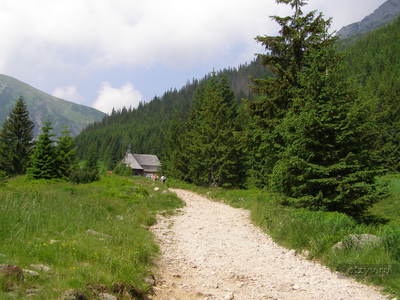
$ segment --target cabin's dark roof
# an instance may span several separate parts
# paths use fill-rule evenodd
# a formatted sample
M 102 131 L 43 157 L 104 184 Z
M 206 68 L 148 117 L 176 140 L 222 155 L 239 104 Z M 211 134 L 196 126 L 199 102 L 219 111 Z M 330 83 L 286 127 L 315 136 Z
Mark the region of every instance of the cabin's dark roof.
M 160 167 L 161 165 L 161 164 L 157 156 L 156 155 L 140 154 L 133 154 L 133 155 L 138 163 L 142 166 L 149 166 Z

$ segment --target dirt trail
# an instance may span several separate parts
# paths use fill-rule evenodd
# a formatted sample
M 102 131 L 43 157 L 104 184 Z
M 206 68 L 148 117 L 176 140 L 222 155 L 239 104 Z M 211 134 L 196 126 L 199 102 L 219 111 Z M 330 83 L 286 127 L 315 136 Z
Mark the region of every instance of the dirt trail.
M 152 229 L 161 245 L 162 257 L 160 261 L 160 272 L 153 299 L 162 300 L 218 299 L 225 300 L 297 299 L 301 300 L 316 299 L 336 300 L 343 299 L 350 300 L 387 299 L 377 289 L 363 285 L 341 275 L 333 272 L 318 264 L 307 260 L 291 251 L 281 247 L 274 243 L 269 236 L 249 222 L 249 211 L 233 208 L 221 203 L 211 201 L 192 192 L 181 190 L 172 190 L 187 203 L 179 215 L 168 218 L 162 218 Z

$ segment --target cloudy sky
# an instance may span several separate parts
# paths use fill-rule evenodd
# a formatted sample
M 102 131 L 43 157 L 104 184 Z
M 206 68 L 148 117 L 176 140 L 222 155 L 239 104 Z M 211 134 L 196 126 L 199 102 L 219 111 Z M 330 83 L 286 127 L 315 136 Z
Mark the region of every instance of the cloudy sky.
M 254 40 L 255 35 L 276 34 L 277 28 L 267 17 L 275 14 L 284 15 L 289 12 L 285 6 L 276 4 L 274 0 L 34 0 L 0 0 L 0 73 L 12 76 L 46 92 L 67 100 L 95 107 L 108 113 L 113 107 L 135 106 L 141 101 L 148 101 L 168 89 L 181 86 L 191 79 L 201 77 L 210 71 L 250 61 L 254 58 L 254 53 L 260 51 Z M 309 8 L 322 11 L 326 17 L 333 17 L 333 30 L 338 30 L 343 26 L 358 21 L 382 4 L 386 0 L 309 0 Z

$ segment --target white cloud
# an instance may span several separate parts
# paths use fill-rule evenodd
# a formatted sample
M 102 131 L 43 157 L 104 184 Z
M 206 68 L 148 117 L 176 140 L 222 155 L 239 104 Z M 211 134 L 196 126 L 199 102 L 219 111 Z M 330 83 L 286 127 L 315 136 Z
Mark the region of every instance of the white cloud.
M 268 7 L 275 4 L 264 0 L 242 1 L 224 1 L 205 0 L 199 1 L 177 0 L 151 0 L 147 1 L 137 0 L 87 0 L 83 1 L 55 0 L 0 0 L 0 33 L 7 38 L 3 40 L 6 46 L 1 55 L 0 67 L 12 67 L 8 62 L 7 57 L 17 55 L 38 64 L 52 64 L 59 59 L 63 65 L 66 52 L 72 55 L 84 55 L 86 66 L 95 67 L 114 66 L 119 64 L 144 65 L 155 63 L 171 64 L 208 59 L 217 55 L 216 50 L 225 51 L 238 42 L 248 37 L 250 42 L 256 31 L 261 32 Z
M 268 17 L 273 14 L 286 15 L 290 12 L 286 5 L 277 5 L 275 0 L 71 0 L 0 0 L 0 73 L 11 75 L 47 91 L 52 91 L 56 87 L 65 85 L 64 81 L 79 86 L 87 99 L 96 97 L 92 86 L 98 87 L 98 77 L 113 82 L 120 82 L 122 76 L 115 75 L 118 71 L 133 74 L 138 70 L 155 69 L 161 66 L 180 71 L 203 69 L 243 63 L 254 58 L 254 52 L 260 51 L 253 37 L 262 34 L 275 34 L 278 26 Z M 310 0 L 309 8 L 321 10 L 329 17 L 334 17 L 333 28 L 337 29 L 352 22 L 358 21 L 386 0 Z M 147 94 L 153 94 L 146 90 L 150 84 L 134 79 Z M 156 76 L 151 85 L 160 85 Z M 111 75 L 107 78 L 103 77 L 106 72 Z
M 83 98 L 79 93 L 76 86 L 66 86 L 64 87 L 59 87 L 53 90 L 52 95 L 58 98 L 75 102 L 80 102 L 84 99 Z
M 131 83 L 127 83 L 119 88 L 113 88 L 109 82 L 103 82 L 101 87 L 98 92 L 98 96 L 92 105 L 95 108 L 106 113 L 111 113 L 113 108 L 118 109 L 125 107 L 131 107 L 136 108 L 143 99 L 141 93 L 137 90 L 134 87 Z
M 0 36 L 2 36 L 0 47 L 0 71 L 7 71 L 21 65 L 39 69 L 56 67 L 65 69 L 73 66 L 75 71 L 121 65 L 145 65 L 161 63 L 171 65 L 194 64 L 224 56 L 224 53 L 231 51 L 237 44 L 252 45 L 257 34 L 269 34 L 274 32 L 276 28 L 267 16 L 288 12 L 286 6 L 276 4 L 274 0 L 250 0 L 246 1 L 224 0 L 88 0 L 81 1 L 58 0 L 0 0 Z M 385 0 L 359 0 L 355 1 L 337 0 L 328 5 L 326 0 L 310 0 L 310 7 L 327 9 L 329 16 L 339 17 L 339 22 L 336 27 L 345 25 L 356 7 L 357 15 L 365 14 Z M 78 57 L 82 64 L 77 64 Z

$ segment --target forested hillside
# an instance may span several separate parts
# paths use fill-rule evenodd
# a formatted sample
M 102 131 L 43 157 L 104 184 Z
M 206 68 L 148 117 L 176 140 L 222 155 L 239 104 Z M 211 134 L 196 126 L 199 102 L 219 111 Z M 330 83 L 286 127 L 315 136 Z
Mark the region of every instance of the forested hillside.
M 121 160 L 130 144 L 133 150 L 138 153 L 150 153 L 159 155 L 163 157 L 166 151 L 166 139 L 171 127 L 178 126 L 182 121 L 186 119 L 191 108 L 194 93 L 199 84 L 208 78 L 208 76 L 200 80 L 194 80 L 178 90 L 176 89 L 168 91 L 160 97 L 155 97 L 151 102 L 139 105 L 138 109 L 125 108 L 121 110 L 113 112 L 110 116 L 105 117 L 102 121 L 88 126 L 76 139 L 76 143 L 78 147 L 78 154 L 81 159 L 87 158 L 89 153 L 96 152 L 99 159 L 103 161 L 108 168 L 112 169 L 115 165 L 117 161 Z M 262 66 L 258 60 L 235 68 L 226 69 L 217 73 L 217 77 L 226 77 L 235 95 L 236 103 L 240 103 L 242 98 L 251 98 L 252 94 L 249 86 L 251 83 L 250 77 L 259 78 L 271 73 Z
M 375 31 L 369 33 L 349 46 L 346 53 L 346 63 L 345 76 L 351 78 L 359 85 L 362 97 L 360 105 L 365 105 L 367 110 L 370 112 L 369 117 L 374 120 L 377 127 L 375 129 L 381 132 L 380 139 L 376 141 L 376 149 L 379 149 L 376 158 L 390 169 L 400 170 L 399 157 L 400 159 L 400 61 L 399 57 L 400 47 L 400 17 L 393 22 Z
M 342 43 L 347 46 L 343 53 L 345 60 L 345 67 L 340 70 L 344 76 L 355 83 L 360 89 L 360 99 L 357 105 L 361 106 L 370 113 L 370 118 L 377 121 L 371 130 L 384 132 L 376 142 L 374 159 L 380 161 L 390 168 L 399 169 L 398 161 L 399 153 L 399 113 L 400 105 L 398 100 L 400 96 L 400 62 L 398 58 L 400 27 L 400 18 L 396 21 L 377 30 L 363 35 L 349 43 Z M 108 168 L 113 168 L 122 157 L 130 143 L 135 152 L 152 153 L 159 155 L 163 158 L 168 154 L 168 140 L 171 131 L 179 129 L 184 123 L 192 106 L 192 101 L 195 90 L 203 80 L 195 80 L 179 90 L 170 90 L 161 97 L 154 98 L 151 102 L 141 105 L 136 109 L 123 109 L 114 113 L 102 121 L 89 126 L 77 138 L 78 154 L 81 159 L 87 158 L 88 153 L 95 151 Z M 228 69 L 217 73 L 218 77 L 226 76 L 235 95 L 236 100 L 239 104 L 242 98 L 252 98 L 252 91 L 249 87 L 252 83 L 251 78 L 262 78 L 271 74 L 258 60 L 238 68 Z M 242 118 L 246 118 L 245 114 L 241 114 Z

